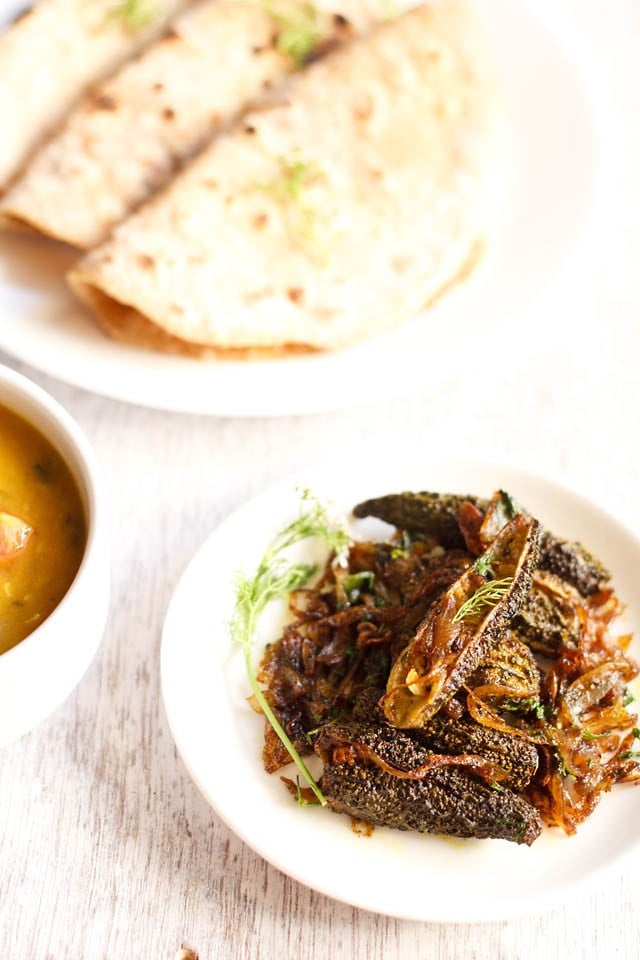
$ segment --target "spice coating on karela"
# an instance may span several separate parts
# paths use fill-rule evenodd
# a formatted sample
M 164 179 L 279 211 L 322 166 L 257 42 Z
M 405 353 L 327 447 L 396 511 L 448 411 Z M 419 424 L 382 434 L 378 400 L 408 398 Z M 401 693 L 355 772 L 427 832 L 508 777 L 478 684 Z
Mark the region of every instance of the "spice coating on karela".
M 349 814 L 373 824 L 404 830 L 413 830 L 467 838 L 497 838 L 530 845 L 540 834 L 542 825 L 538 813 L 526 800 L 504 788 L 496 789 L 483 783 L 463 770 L 453 767 L 444 767 L 431 770 L 423 779 L 415 781 L 397 778 L 376 767 L 360 762 L 337 763 L 330 761 L 325 764 L 321 784 L 321 788 L 331 808 L 337 812 Z
M 445 548 L 465 546 L 465 540 L 458 523 L 458 512 L 463 503 L 469 503 L 484 513 L 489 509 L 490 500 L 472 495 L 442 494 L 427 492 L 411 493 L 407 492 L 373 498 L 359 504 L 352 510 L 355 517 L 373 516 L 410 533 L 432 536 Z M 610 580 L 610 573 L 603 564 L 579 543 L 566 541 L 543 529 L 541 537 L 539 567 L 555 574 L 574 586 L 584 596 L 589 596 Z M 495 494 L 503 499 L 507 508 L 505 519 L 513 513 L 515 501 L 502 490 Z M 523 514 L 529 518 L 529 513 L 523 509 Z
M 395 660 L 389 677 L 383 707 L 388 721 L 398 727 L 421 727 L 454 694 L 486 657 L 522 604 L 529 590 L 538 555 L 539 525 L 535 520 L 527 521 L 520 513 L 498 534 L 485 558 L 485 566 L 490 562 L 494 579 L 487 581 L 471 567 L 435 602 L 411 641 Z M 460 616 L 486 582 L 491 583 L 505 582 L 505 592 L 501 599 L 491 605 L 488 614 L 484 608 L 469 615 Z
M 432 536 L 445 548 L 464 547 L 465 543 L 458 522 L 458 510 L 463 502 L 468 501 L 485 511 L 489 502 L 471 495 L 441 494 L 428 492 L 391 494 L 359 503 L 353 510 L 353 515 L 359 518 L 373 516 L 408 532 Z
M 398 734 L 433 752 L 452 755 L 473 754 L 501 768 L 505 775 L 501 783 L 516 790 L 524 790 L 538 769 L 538 752 L 535 745 L 515 734 L 510 734 L 479 724 L 468 715 L 460 718 L 451 718 L 441 711 L 419 728 L 399 731 L 387 723 L 378 702 L 385 691 L 372 688 L 359 695 L 353 711 L 354 722 L 365 721 L 376 726 L 382 739 L 386 726 L 390 737 L 397 738 Z M 402 761 L 403 757 L 398 757 L 398 766 Z M 349 728 L 354 729 L 350 722 Z
M 538 769 L 538 752 L 535 746 L 519 736 L 511 735 L 480 725 L 471 719 L 463 718 L 458 720 L 435 716 L 423 727 L 412 732 L 418 741 L 434 751 L 452 754 L 467 753 L 476 754 L 502 768 L 507 775 L 501 783 L 518 791 L 524 790 Z

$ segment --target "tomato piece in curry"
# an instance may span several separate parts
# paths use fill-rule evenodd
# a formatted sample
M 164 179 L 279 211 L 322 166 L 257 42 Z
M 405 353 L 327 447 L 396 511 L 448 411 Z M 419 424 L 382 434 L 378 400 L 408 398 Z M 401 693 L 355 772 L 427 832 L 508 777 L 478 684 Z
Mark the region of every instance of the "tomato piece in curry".
M 69 588 L 80 565 L 86 542 L 86 523 L 81 497 L 70 470 L 61 455 L 37 429 L 11 410 L 0 406 L 0 655 L 24 639 L 54 610 Z

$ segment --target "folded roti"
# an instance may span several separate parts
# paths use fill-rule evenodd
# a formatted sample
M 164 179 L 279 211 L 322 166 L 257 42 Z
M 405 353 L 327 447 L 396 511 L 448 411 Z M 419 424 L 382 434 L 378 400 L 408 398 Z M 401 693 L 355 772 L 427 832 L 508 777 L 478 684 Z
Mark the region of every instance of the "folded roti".
M 103 241 L 110 229 L 173 177 L 174 171 L 249 106 L 272 91 L 298 65 L 297 48 L 288 50 L 282 24 L 308 30 L 307 42 L 315 54 L 371 26 L 386 11 L 382 0 L 341 0 L 339 9 L 316 7 L 312 16 L 303 0 L 275 0 L 268 5 L 227 0 L 206 0 L 175 19 L 169 32 L 82 100 L 55 136 L 38 151 L 25 172 L 0 203 L 0 223 L 26 226 L 84 249 Z
M 467 3 L 452 0 L 413 9 L 297 75 L 285 104 L 247 116 L 239 128 L 217 140 L 157 198 L 118 227 L 110 240 L 85 257 L 69 275 L 69 283 L 114 336 L 164 349 L 190 353 L 337 348 L 371 335 L 415 314 L 470 267 L 483 243 L 502 140 L 502 112 L 483 35 Z
M 0 152 L 0 193 L 18 171 L 32 150 L 60 121 L 79 95 L 93 82 L 104 77 L 165 27 L 170 16 L 185 4 L 185 0 L 42 0 L 13 22 L 0 36 L 0 128 L 2 132 L 2 148 Z

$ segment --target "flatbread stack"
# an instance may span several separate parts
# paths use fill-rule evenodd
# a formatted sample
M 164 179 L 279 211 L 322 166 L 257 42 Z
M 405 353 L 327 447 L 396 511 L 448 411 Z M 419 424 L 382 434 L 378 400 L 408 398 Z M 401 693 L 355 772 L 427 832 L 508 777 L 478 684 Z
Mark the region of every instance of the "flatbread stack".
M 419 312 L 474 266 L 485 242 L 502 149 L 503 117 L 490 56 L 474 14 L 463 0 L 438 0 L 389 19 L 385 0 L 347 0 L 338 10 L 304 4 L 305 28 L 292 34 L 303 41 L 312 15 L 313 44 L 298 58 L 283 43 L 285 17 L 270 6 L 229 0 L 204 0 L 175 19 L 170 31 L 84 98 L 7 193 L 0 206 L 4 224 L 21 223 L 91 251 L 70 271 L 69 284 L 112 336 L 156 349 L 206 357 L 243 357 L 340 348 L 388 328 Z
M 278 83 L 295 70 L 298 61 L 273 42 L 277 25 L 263 6 L 233 0 L 204 0 L 173 21 L 171 29 L 144 53 L 87 94 L 53 138 L 38 152 L 22 177 L 0 202 L 0 218 L 7 224 L 22 225 L 81 248 L 90 248 L 103 240 L 113 226 L 165 184 L 180 166 L 252 105 L 265 104 L 277 93 Z M 318 7 L 312 23 L 316 53 L 372 26 L 374 9 L 380 19 L 381 3 L 367 5 L 366 0 L 344 0 L 343 7 L 349 18 L 336 18 L 331 10 Z M 280 0 L 280 9 L 291 9 L 290 0 Z
M 104 77 L 162 31 L 173 14 L 186 4 L 186 0 L 153 0 L 153 6 L 139 6 L 137 17 L 133 17 L 125 0 L 41 0 L 38 4 L 23 13 L 0 37 L 0 129 L 3 133 L 0 154 L 0 192 L 20 169 L 30 153 L 60 121 L 77 98 L 88 85 Z

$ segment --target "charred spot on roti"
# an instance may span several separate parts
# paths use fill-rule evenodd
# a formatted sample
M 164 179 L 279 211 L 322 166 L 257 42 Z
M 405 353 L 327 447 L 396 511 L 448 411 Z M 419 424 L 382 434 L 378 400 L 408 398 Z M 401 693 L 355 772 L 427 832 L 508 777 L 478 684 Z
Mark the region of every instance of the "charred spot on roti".
M 304 299 L 304 289 L 297 287 L 287 289 L 287 296 L 290 301 L 295 304 L 298 305 L 302 303 Z
M 162 112 L 162 116 L 165 121 L 170 122 L 174 120 L 176 115 L 174 110 L 169 107 L 165 107 Z
M 268 222 L 268 216 L 266 213 L 262 212 L 255 215 L 253 219 L 253 225 L 257 230 L 264 229 Z
M 371 97 L 365 93 L 361 101 L 360 101 L 354 106 L 353 113 L 356 118 L 363 121 L 369 119 L 373 113 L 373 102 Z
M 94 109 L 106 111 L 116 111 L 118 108 L 118 104 L 115 98 L 105 93 L 97 93 L 93 94 L 90 94 L 90 102 Z
M 155 262 L 154 258 L 149 255 L 145 253 L 139 253 L 136 258 L 138 263 L 141 268 L 146 270 L 151 269 L 155 266 Z

